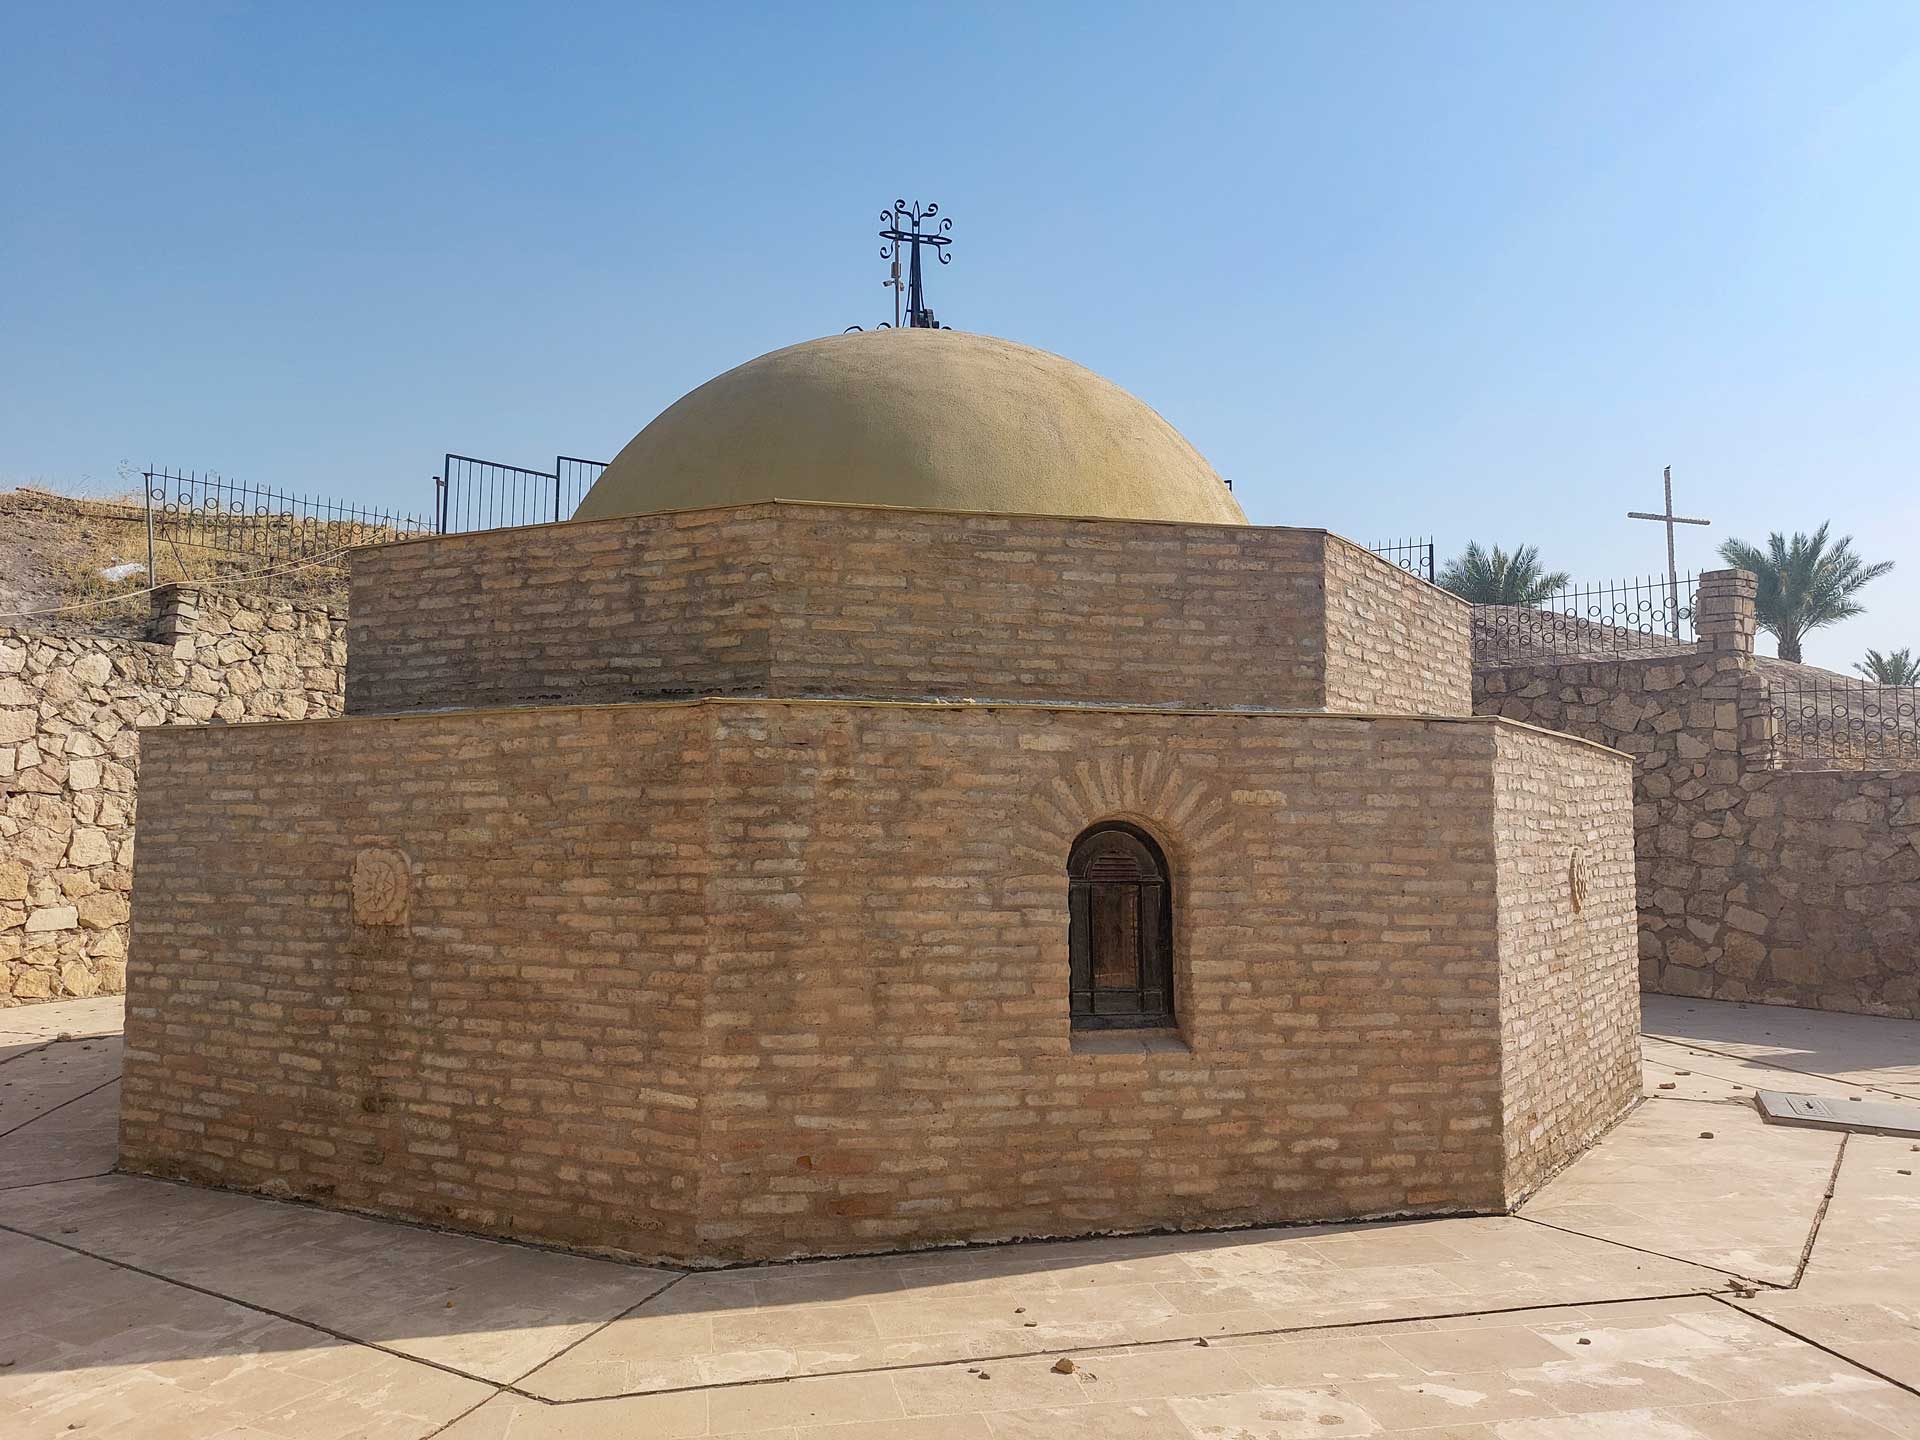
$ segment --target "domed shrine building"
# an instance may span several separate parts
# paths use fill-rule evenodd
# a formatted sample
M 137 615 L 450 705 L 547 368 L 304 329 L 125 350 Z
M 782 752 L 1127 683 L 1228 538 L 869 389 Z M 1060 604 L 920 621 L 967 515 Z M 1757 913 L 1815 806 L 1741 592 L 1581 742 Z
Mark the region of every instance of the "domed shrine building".
M 1508 1209 L 1621 1115 L 1638 1088 L 1632 812 L 1627 758 L 1583 741 L 1471 713 L 1468 607 L 1325 530 L 1249 526 L 1228 487 L 1164 419 L 1115 386 L 1058 357 L 986 337 L 911 328 L 828 338 L 763 356 L 695 390 L 652 422 L 605 471 L 570 523 L 406 541 L 355 554 L 344 719 L 144 733 L 122 1136 L 124 1168 L 559 1245 L 701 1264 L 1022 1237 Z

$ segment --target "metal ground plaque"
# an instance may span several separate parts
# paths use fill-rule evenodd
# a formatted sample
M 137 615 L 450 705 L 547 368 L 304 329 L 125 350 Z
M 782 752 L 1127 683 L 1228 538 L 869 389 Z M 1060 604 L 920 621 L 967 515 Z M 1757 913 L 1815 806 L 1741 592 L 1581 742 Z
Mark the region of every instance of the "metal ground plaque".
M 1815 1095 L 1766 1090 L 1756 1091 L 1756 1102 L 1764 1119 L 1769 1123 L 1879 1135 L 1920 1138 L 1920 1105 L 1832 1099 Z

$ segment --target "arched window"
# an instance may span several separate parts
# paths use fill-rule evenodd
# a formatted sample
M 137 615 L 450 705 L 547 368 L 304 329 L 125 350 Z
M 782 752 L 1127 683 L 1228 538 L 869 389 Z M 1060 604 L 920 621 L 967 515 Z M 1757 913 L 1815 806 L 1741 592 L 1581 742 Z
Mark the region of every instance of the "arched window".
M 1173 1023 L 1172 962 L 1172 898 L 1169 871 L 1160 848 L 1146 832 L 1119 821 L 1092 826 L 1073 844 L 1068 863 L 1070 919 L 1070 1014 L 1073 1029 L 1167 1026 Z

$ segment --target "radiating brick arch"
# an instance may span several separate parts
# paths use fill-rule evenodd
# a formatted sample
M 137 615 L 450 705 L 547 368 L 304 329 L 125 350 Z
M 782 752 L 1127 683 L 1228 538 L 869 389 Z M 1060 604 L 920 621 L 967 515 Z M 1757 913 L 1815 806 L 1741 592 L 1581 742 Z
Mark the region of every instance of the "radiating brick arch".
M 1233 811 L 1210 777 L 1193 774 L 1148 742 L 1064 761 L 1061 775 L 1032 792 L 1016 830 L 1011 854 L 1019 870 L 1037 879 L 1056 880 L 1064 857 L 1082 832 L 1100 821 L 1115 820 L 1133 823 L 1150 835 L 1177 869 L 1190 874 L 1221 864 L 1232 849 L 1237 824 Z

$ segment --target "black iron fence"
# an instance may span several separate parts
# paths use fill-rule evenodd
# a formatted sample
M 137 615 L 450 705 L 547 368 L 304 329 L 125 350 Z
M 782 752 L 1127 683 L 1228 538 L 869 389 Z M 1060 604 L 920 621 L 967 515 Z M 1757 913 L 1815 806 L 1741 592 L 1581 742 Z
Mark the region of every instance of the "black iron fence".
M 1792 675 L 1770 666 L 1764 676 L 1766 689 L 1765 732 L 1771 765 L 1792 769 L 1920 769 L 1920 686 L 1886 686 L 1812 670 Z
M 540 470 L 450 453 L 445 456 L 443 472 L 435 478 L 434 527 L 438 533 L 458 533 L 554 522 L 568 518 L 607 463 L 568 456 L 557 456 L 552 470 Z
M 356 546 L 429 532 L 427 519 L 315 496 L 286 493 L 209 474 L 160 469 L 143 471 L 149 586 L 155 583 L 156 547 L 195 547 L 258 560 L 264 572 L 280 564 L 333 555 Z
M 1689 573 L 1673 583 L 1663 576 L 1571 588 L 1530 605 L 1474 605 L 1472 619 L 1473 660 L 1480 665 L 1522 665 L 1548 660 L 1603 660 L 1658 657 L 1692 652 L 1695 640 L 1696 577 Z
M 1434 540 L 1430 537 L 1376 542 L 1368 547 L 1373 553 L 1430 582 L 1435 581 Z

